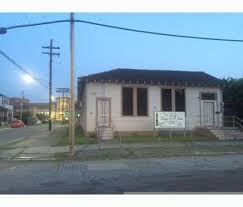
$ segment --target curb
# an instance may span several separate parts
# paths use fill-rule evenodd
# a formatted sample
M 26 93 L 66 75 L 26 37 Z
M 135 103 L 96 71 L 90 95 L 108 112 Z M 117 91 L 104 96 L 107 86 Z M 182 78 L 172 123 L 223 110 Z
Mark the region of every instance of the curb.
M 153 158 L 161 158 L 161 159 L 165 158 L 189 156 L 209 156 L 226 155 L 243 154 L 243 152 L 236 152 L 231 151 L 227 152 L 204 152 L 186 153 L 176 153 L 172 155 L 164 156 L 164 155 L 160 157 L 158 156 L 151 157 L 147 156 L 143 157 L 129 157 L 125 159 L 138 159 Z M 71 160 L 69 159 L 68 158 L 68 153 L 62 153 L 65 155 L 63 159 L 54 158 L 55 153 L 51 154 L 53 155 L 52 157 L 38 158 L 30 157 L 26 157 L 20 158 L 22 157 L 10 158 L 0 158 L 0 161 L 54 161 L 67 160 Z M 81 160 L 80 158 L 75 156 L 74 159 L 75 160 Z M 107 160 L 107 158 L 103 158 L 105 159 L 96 159 L 99 160 Z M 114 159 L 115 160 L 124 159 L 122 157 L 118 159 Z M 110 160 L 114 160 L 112 159 L 110 159 Z

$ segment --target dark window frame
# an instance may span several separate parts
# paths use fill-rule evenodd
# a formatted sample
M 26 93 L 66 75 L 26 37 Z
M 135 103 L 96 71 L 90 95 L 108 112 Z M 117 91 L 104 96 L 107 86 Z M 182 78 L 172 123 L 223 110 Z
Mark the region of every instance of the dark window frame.
M 137 96 L 137 101 L 136 105 L 137 104 L 136 108 L 137 116 L 148 116 L 148 88 L 144 87 L 138 87 L 136 88 L 137 92 L 136 94 Z M 142 106 L 140 104 L 142 103 L 140 102 L 144 100 L 138 100 L 140 99 L 139 96 L 139 89 L 140 91 L 145 90 L 146 92 L 146 102 L 145 104 L 144 102 L 145 106 L 143 109 Z
M 141 87 L 135 86 L 122 86 L 121 89 L 121 115 L 126 117 L 130 116 L 135 117 L 145 117 L 149 116 L 149 88 L 147 87 L 139 86 Z M 133 96 L 132 101 L 133 99 L 132 104 L 133 108 L 132 109 L 133 113 L 129 114 L 124 114 L 124 104 L 123 89 L 125 88 L 129 88 L 133 91 L 132 94 L 132 98 Z M 147 100 L 146 107 L 146 115 L 138 113 L 139 104 L 138 97 L 138 90 L 140 89 L 146 89 L 146 96 Z
M 173 90 L 175 90 L 175 94 L 174 92 L 175 96 L 175 111 L 178 112 L 185 112 L 186 110 L 186 102 L 185 89 L 183 88 L 177 88 Z M 180 106 L 178 107 L 177 103 L 178 105 L 177 99 L 177 91 L 178 91 L 181 90 L 184 92 L 182 93 L 184 97 L 183 96 L 184 102 L 183 100 L 183 105 L 179 105 Z M 182 109 L 178 108 L 181 107 L 182 108 L 184 109 Z
M 122 115 L 125 116 L 133 116 L 134 114 L 134 100 L 133 102 L 134 92 L 133 87 L 122 87 Z M 126 96 L 127 100 L 126 100 L 124 95 L 125 91 L 126 90 L 131 90 L 131 94 Z M 125 108 L 125 104 L 126 104 L 130 101 L 131 101 L 131 104 L 129 105 L 132 105 L 127 108 Z M 131 97 L 128 96 L 132 95 L 131 96 Z M 131 100 L 129 100 L 130 98 Z M 125 109 L 127 110 L 124 110 Z
M 209 100 L 216 101 L 217 99 L 217 93 L 213 92 L 201 92 L 200 95 L 200 99 L 203 100 Z
M 186 114 L 186 88 L 184 87 L 161 87 L 160 90 L 160 101 L 161 105 L 160 107 L 161 111 L 167 112 L 165 111 L 172 112 L 185 112 Z M 176 90 L 183 90 L 184 92 L 184 111 L 180 110 L 177 110 L 176 107 Z M 169 110 L 164 110 L 163 97 L 163 90 L 167 90 L 168 88 L 171 92 L 171 107 L 170 105 L 171 109 Z M 174 105 L 173 103 L 174 101 Z
M 172 102 L 172 88 L 161 88 L 161 93 L 160 91 L 161 97 L 160 96 L 161 100 L 161 111 L 166 111 L 164 112 L 169 111 L 167 112 L 173 111 Z M 165 106 L 165 100 L 166 100 L 168 99 L 164 99 L 163 96 L 163 89 L 165 91 L 166 90 L 170 90 L 170 109 L 165 109 L 169 106 Z M 168 104 L 167 102 L 166 104 Z

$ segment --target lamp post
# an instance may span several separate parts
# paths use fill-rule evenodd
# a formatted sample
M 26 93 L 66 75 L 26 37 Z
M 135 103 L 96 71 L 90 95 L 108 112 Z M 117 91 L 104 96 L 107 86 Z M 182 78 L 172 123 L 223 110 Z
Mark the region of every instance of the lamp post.
M 20 108 L 20 120 L 24 121 L 23 120 L 23 112 L 24 98 L 24 91 L 23 89 L 21 93 Z M 25 83 L 30 84 L 35 80 L 30 76 L 31 75 L 26 74 L 22 76 L 22 80 L 23 79 Z
M 75 93 L 74 89 L 75 87 L 74 82 L 75 78 L 75 74 L 74 55 L 74 13 L 71 13 L 70 16 L 70 108 L 69 127 L 69 142 L 70 146 L 69 147 L 71 156 L 75 155 L 74 154 L 74 149 L 75 131 Z

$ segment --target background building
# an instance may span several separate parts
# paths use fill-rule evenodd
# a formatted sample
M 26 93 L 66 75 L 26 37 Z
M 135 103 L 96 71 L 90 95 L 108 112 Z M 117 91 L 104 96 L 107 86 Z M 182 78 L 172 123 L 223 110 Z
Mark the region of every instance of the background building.
M 13 98 L 9 98 L 10 103 L 13 107 L 13 116 L 18 119 L 20 119 L 21 109 L 23 114 L 23 112 L 29 112 L 30 110 L 30 102 L 29 100 L 24 98 L 12 97 Z
M 6 122 L 10 121 L 13 117 L 13 106 L 11 105 L 10 104 L 9 98 L 6 96 L 2 94 L 0 94 L 0 123 L 2 122 Z
M 57 97 L 56 100 L 56 120 L 65 120 L 63 119 L 68 118 L 69 114 L 70 106 L 70 98 L 68 97 Z
M 52 120 L 62 121 L 65 120 L 65 117 L 68 117 L 69 111 L 70 102 L 70 98 L 68 97 L 55 97 L 56 101 L 54 102 L 52 102 L 51 117 Z M 49 103 L 31 103 L 30 105 L 30 109 L 33 114 L 33 116 L 36 116 L 38 114 L 42 114 L 47 116 L 48 118 L 49 114 Z

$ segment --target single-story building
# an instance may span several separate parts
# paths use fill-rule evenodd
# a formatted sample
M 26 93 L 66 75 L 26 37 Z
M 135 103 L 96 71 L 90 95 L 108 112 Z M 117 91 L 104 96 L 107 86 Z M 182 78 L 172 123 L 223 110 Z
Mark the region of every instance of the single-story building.
M 204 72 L 198 71 L 153 70 L 131 69 L 116 69 L 89 75 L 78 78 L 78 103 L 80 110 L 80 123 L 83 129 L 86 134 L 92 133 L 96 133 L 99 127 L 109 128 L 119 134 L 140 133 L 138 134 L 153 133 L 154 127 L 154 111 L 166 111 L 185 112 L 186 129 L 191 130 L 196 127 L 215 127 L 222 124 L 223 108 L 223 96 L 222 91 L 223 85 L 222 81 Z

